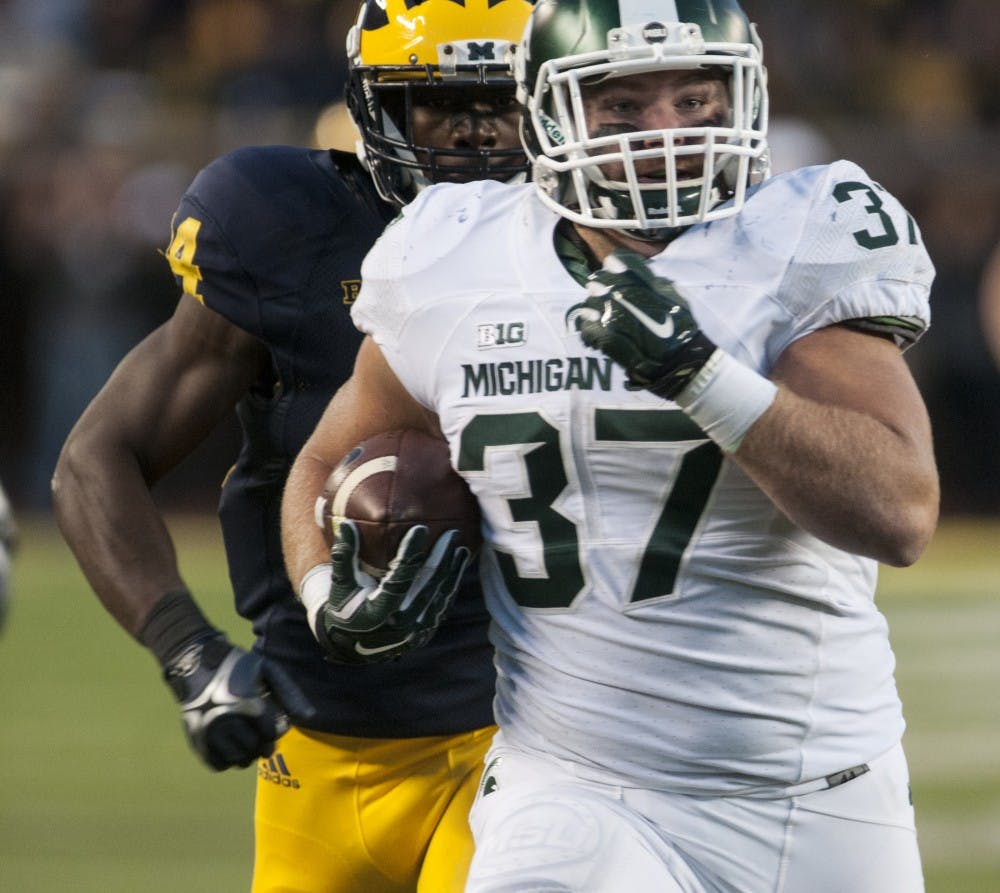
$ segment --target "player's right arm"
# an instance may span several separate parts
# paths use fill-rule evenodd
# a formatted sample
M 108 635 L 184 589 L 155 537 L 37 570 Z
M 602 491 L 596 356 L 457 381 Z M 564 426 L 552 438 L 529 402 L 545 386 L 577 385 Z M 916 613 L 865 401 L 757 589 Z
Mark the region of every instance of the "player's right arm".
M 188 735 L 195 749 L 215 769 L 247 764 L 271 747 L 284 719 L 266 693 L 276 687 L 258 658 L 232 645 L 202 616 L 180 575 L 173 542 L 152 495 L 152 486 L 198 446 L 250 387 L 268 356 L 259 341 L 186 294 L 172 317 L 127 355 L 75 425 L 63 447 L 52 482 L 56 521 L 93 589 L 116 622 L 153 651 L 181 707 Z M 230 705 L 224 716 L 208 713 L 219 698 Z

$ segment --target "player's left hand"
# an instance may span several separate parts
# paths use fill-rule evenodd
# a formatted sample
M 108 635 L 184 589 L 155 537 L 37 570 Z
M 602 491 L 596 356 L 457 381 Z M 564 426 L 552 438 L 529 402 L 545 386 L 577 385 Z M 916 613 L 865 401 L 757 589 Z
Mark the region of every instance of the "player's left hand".
M 417 524 L 406 533 L 385 575 L 378 580 L 360 569 L 358 532 L 352 521 L 340 521 L 331 552 L 331 566 L 328 595 L 316 614 L 310 618 L 314 634 L 333 662 L 363 664 L 387 661 L 431 640 L 452 602 L 470 556 L 469 548 L 455 545 L 456 531 L 447 531 L 440 536 L 429 554 L 425 549 L 427 527 Z
M 700 330 L 686 302 L 669 280 L 654 275 L 643 258 L 634 252 L 618 250 L 607 257 L 603 268 L 590 275 L 588 282 L 588 299 L 571 311 L 573 321 L 585 345 L 601 351 L 625 369 L 630 386 L 647 389 L 666 399 L 672 399 L 682 391 L 715 350 L 715 346 Z

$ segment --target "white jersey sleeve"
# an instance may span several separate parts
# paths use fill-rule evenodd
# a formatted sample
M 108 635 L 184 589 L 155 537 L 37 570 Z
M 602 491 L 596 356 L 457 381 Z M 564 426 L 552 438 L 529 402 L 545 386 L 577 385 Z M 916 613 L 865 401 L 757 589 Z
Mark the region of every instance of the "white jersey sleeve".
M 840 161 L 833 164 L 802 169 L 773 178 L 756 189 L 740 216 L 691 231 L 651 262 L 656 271 L 672 279 L 684 295 L 698 303 L 695 315 L 706 334 L 742 361 L 766 375 L 790 343 L 824 326 L 870 319 L 891 335 L 900 328 L 911 343 L 930 325 L 929 291 L 935 273 L 915 222 L 896 199 L 851 162 Z M 712 300 L 700 302 L 703 289 Z
M 793 202 L 796 188 L 804 187 L 812 190 L 813 203 L 802 227 L 799 242 L 777 295 L 792 316 L 807 319 L 848 321 L 865 318 L 903 317 L 921 322 L 924 329 L 930 322 L 928 295 L 934 272 L 915 222 L 895 198 L 853 163 L 842 161 L 827 167 L 812 168 L 774 182 L 786 194 L 785 201 Z

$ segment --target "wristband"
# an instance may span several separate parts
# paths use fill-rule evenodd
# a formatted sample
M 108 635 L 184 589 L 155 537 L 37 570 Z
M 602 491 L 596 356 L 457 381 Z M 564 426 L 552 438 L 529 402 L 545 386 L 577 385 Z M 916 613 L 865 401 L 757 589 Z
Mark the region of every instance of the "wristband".
M 332 563 L 327 562 L 312 567 L 303 577 L 299 587 L 299 599 L 306 609 L 310 629 L 315 631 L 315 619 L 321 607 L 328 601 L 330 593 L 332 572 Z
M 166 667 L 173 657 L 194 641 L 222 634 L 209 623 L 187 590 L 175 590 L 165 594 L 153 607 L 137 637 L 155 656 L 162 667 Z
M 727 453 L 735 452 L 749 429 L 774 401 L 778 389 L 774 383 L 738 361 L 721 349 L 717 349 L 685 389 L 675 396 L 675 401 L 700 428 Z

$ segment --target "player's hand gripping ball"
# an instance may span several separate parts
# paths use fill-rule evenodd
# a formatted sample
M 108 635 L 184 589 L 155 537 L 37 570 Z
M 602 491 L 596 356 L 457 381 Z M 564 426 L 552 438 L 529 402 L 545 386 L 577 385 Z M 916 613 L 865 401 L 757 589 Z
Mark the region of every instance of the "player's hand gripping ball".
M 480 517 L 477 502 L 464 480 L 452 467 L 446 442 L 416 429 L 405 429 L 383 433 L 366 440 L 351 450 L 331 473 L 316 506 L 316 519 L 332 546 L 342 520 L 352 520 L 358 535 L 360 569 L 376 578 L 384 576 L 406 533 L 417 524 L 428 527 L 426 545 L 429 549 L 446 530 L 456 530 L 455 545 L 467 547 L 473 555 L 481 544 Z
M 331 474 L 316 507 L 316 518 L 331 545 L 328 584 L 310 573 L 303 582 L 303 596 L 312 630 L 331 661 L 346 663 L 371 663 L 392 659 L 431 640 L 452 602 L 468 561 L 481 542 L 478 505 L 462 478 L 451 467 L 446 443 L 419 431 L 402 429 L 368 439 L 349 453 Z M 324 587 L 321 604 L 307 593 L 317 584 Z

